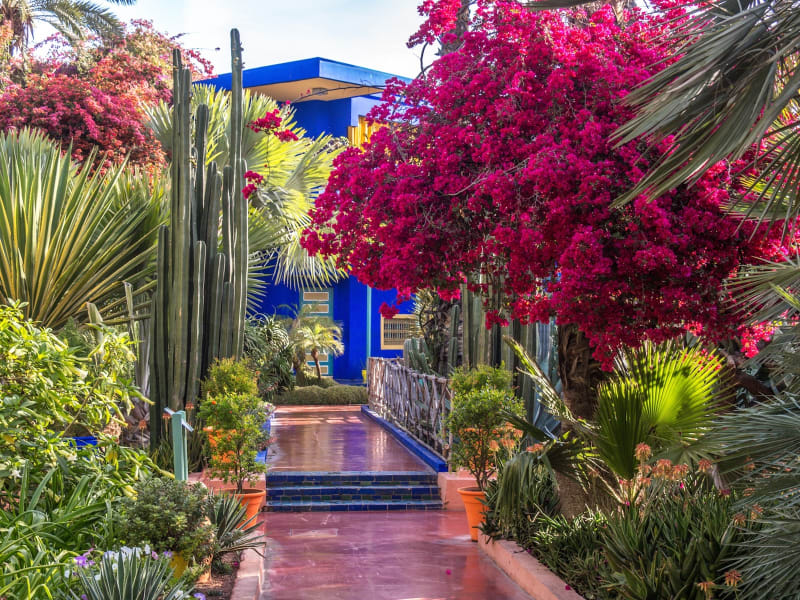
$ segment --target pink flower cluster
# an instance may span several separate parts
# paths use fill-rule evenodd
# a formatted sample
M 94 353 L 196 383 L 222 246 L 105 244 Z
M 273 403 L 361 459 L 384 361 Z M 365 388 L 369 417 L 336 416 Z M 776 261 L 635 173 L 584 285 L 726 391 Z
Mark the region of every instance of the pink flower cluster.
M 247 125 L 252 131 L 266 133 L 275 135 L 281 142 L 294 141 L 298 141 L 297 135 L 289 129 L 281 130 L 277 130 L 281 125 L 283 120 L 280 114 L 280 109 L 276 109 L 266 113 L 264 116 L 257 119 Z
M 377 131 L 363 149 L 349 148 L 338 156 L 327 189 L 318 199 L 303 244 L 310 252 L 333 256 L 363 282 L 380 289 L 400 288 L 408 292 L 433 286 L 444 299 L 456 297 L 459 284 L 482 277 L 502 293 L 503 310 L 490 313 L 486 323 L 505 323 L 508 316 L 527 322 L 555 318 L 559 324 L 576 323 L 595 346 L 595 355 L 607 367 L 620 346 L 638 346 L 644 338 L 660 342 L 690 328 L 714 340 L 736 334 L 740 320 L 729 310 L 724 281 L 747 260 L 780 257 L 779 241 L 728 214 L 723 206 L 738 189 L 727 164 L 714 165 L 692 188 L 682 186 L 650 202 L 643 197 L 616 211 L 609 205 L 638 181 L 663 150 L 637 140 L 617 148 L 609 138 L 632 114 L 621 101 L 633 86 L 647 78 L 669 50 L 659 45 L 674 13 L 636 13 L 620 28 L 609 5 L 588 16 L 578 10 L 568 20 L 563 13 L 526 11 L 518 3 L 479 1 L 475 19 L 481 25 L 465 34 L 461 49 L 441 58 L 422 76 L 409 84 L 389 82 L 383 104 L 369 115 L 390 125 Z M 436 5 L 446 18 L 458 3 L 444 0 Z M 488 292 L 487 284 L 470 287 Z

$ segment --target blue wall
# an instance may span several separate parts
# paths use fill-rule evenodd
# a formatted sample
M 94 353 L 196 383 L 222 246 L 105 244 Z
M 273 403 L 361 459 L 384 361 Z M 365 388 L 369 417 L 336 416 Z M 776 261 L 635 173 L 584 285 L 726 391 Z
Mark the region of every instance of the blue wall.
M 297 122 L 307 131 L 308 135 L 315 137 L 327 133 L 337 137 L 347 136 L 347 128 L 358 124 L 359 116 L 365 116 L 372 108 L 381 103 L 378 96 L 363 96 L 329 101 L 317 100 L 308 100 L 293 104 Z

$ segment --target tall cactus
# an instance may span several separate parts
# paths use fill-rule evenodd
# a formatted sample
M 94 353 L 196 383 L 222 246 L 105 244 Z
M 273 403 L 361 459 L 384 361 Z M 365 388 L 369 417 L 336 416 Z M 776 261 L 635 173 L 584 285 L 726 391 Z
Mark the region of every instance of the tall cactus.
M 213 360 L 222 357 L 240 357 L 243 348 L 247 282 L 248 242 L 248 204 L 242 193 L 245 167 L 241 151 L 243 120 L 242 62 L 239 33 L 235 28 L 231 33 L 232 70 L 231 115 L 229 132 L 230 162 L 220 173 L 215 163 L 206 164 L 208 109 L 204 104 L 198 107 L 194 118 L 195 137 L 192 145 L 190 103 L 191 81 L 189 68 L 183 67 L 179 50 L 173 53 L 174 75 L 171 181 L 171 214 L 169 226 L 162 226 L 159 236 L 156 291 L 152 299 L 151 399 L 154 404 L 150 413 L 151 445 L 159 444 L 162 433 L 162 412 L 165 407 L 181 411 L 198 396 L 200 380 Z

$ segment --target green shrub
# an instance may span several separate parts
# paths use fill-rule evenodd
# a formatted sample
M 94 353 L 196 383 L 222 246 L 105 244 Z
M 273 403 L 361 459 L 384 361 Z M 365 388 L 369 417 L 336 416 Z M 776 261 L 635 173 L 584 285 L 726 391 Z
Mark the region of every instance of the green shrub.
M 201 564 L 211 557 L 214 546 L 214 529 L 207 516 L 207 489 L 201 484 L 192 484 L 168 478 L 153 478 L 136 485 L 136 496 L 125 500 L 120 511 L 120 537 L 122 542 L 131 546 L 143 546 L 147 544 L 158 553 L 169 551 L 180 554 L 189 562 Z
M 276 405 L 360 405 L 368 403 L 368 393 L 365 387 L 360 386 L 336 385 L 327 388 L 323 388 L 315 385 L 303 387 L 299 387 L 276 396 L 275 401 Z
M 544 564 L 563 579 L 581 595 L 588 600 L 612 597 L 603 587 L 611 580 L 611 572 L 601 541 L 606 519 L 602 513 L 589 511 L 571 519 L 560 516 L 551 517 L 541 514 L 536 517 L 524 541 L 524 546 Z M 670 596 L 663 599 L 677 597 Z
M 467 468 L 476 479 L 479 489 L 485 490 L 489 479 L 494 473 L 499 462 L 516 444 L 518 433 L 502 415 L 504 409 L 520 416 L 523 411 L 522 402 L 506 391 L 490 387 L 458 392 L 453 397 L 451 411 L 446 420 L 446 425 L 453 435 L 453 442 L 450 455 L 450 466 Z
M 503 367 L 493 367 L 486 365 L 479 365 L 478 367 L 470 369 L 466 367 L 459 367 L 454 370 L 450 378 L 450 386 L 455 394 L 465 394 L 473 390 L 478 390 L 488 388 L 504 391 L 511 391 L 513 374 Z
M 214 432 L 214 448 L 210 464 L 211 477 L 221 479 L 227 483 L 236 483 L 236 493 L 242 493 L 247 483 L 266 471 L 266 464 L 257 460 L 258 451 L 265 449 L 269 442 L 269 436 L 263 427 L 274 410 L 274 406 L 262 400 L 256 395 L 227 392 L 219 395 L 208 396 L 201 406 L 198 415 Z
M 112 421 L 122 422 L 123 413 L 132 406 L 132 399 L 141 396 L 127 375 L 133 357 L 127 335 L 107 328 L 98 328 L 100 342 L 95 342 L 87 356 L 82 356 L 62 342 L 51 330 L 41 328 L 31 321 L 24 319 L 18 306 L 0 305 L 0 432 L 0 500 L 13 504 L 20 495 L 22 482 L 18 474 L 27 468 L 30 475 L 29 485 L 33 487 L 55 466 L 54 480 L 68 493 L 84 475 L 95 478 L 120 494 L 154 467 L 144 453 L 118 446 L 115 441 L 102 435 L 102 430 Z M 79 425 L 82 432 L 100 437 L 99 446 L 78 450 L 68 437 Z
M 236 361 L 231 358 L 217 359 L 209 368 L 208 373 L 202 384 L 202 394 L 204 399 L 214 396 L 221 396 L 228 393 L 233 394 L 258 395 L 256 376 L 246 361 Z
M 320 378 L 314 377 L 306 379 L 303 387 L 311 386 L 315 386 L 326 389 L 333 387 L 338 385 L 335 380 L 329 377 L 322 377 Z

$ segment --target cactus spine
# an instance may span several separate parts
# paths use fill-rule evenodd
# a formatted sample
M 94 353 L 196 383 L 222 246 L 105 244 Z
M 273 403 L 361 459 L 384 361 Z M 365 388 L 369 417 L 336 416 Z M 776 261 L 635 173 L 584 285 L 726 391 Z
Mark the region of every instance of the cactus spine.
M 199 383 L 211 362 L 218 357 L 240 357 L 243 346 L 246 305 L 248 249 L 248 202 L 242 195 L 244 167 L 241 148 L 243 120 L 242 62 L 239 34 L 234 28 L 231 33 L 232 73 L 230 140 L 230 164 L 225 166 L 221 176 L 215 163 L 206 166 L 208 107 L 200 105 L 195 113 L 195 139 L 191 141 L 190 71 L 183 67 L 179 51 L 173 53 L 174 73 L 170 226 L 162 226 L 159 236 L 156 290 L 152 298 L 151 400 L 155 403 L 150 412 L 151 444 L 157 445 L 162 437 L 162 409 L 184 410 L 199 394 Z M 220 228 L 223 248 L 219 252 Z

